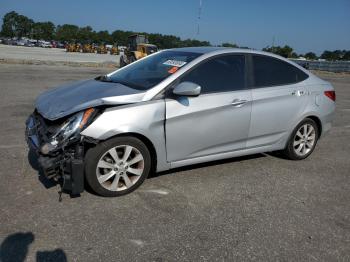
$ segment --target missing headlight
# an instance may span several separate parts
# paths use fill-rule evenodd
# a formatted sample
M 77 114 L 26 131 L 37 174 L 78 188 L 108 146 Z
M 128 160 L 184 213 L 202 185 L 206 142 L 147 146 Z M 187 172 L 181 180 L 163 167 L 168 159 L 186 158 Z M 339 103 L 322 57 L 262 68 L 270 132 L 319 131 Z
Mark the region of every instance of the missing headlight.
M 89 124 L 90 124 L 92 120 L 96 115 L 97 110 L 93 108 L 88 109 L 80 112 L 73 115 L 66 120 L 51 137 L 48 143 L 46 143 L 42 146 L 40 151 L 44 154 L 48 154 L 53 151 L 59 147 L 66 145 L 79 136 L 80 132 Z

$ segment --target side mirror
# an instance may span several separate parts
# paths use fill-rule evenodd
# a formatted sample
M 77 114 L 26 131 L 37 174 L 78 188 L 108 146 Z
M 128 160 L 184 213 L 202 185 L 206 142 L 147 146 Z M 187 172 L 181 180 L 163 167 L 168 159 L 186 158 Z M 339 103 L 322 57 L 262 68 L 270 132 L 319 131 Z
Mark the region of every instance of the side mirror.
M 190 82 L 183 82 L 179 84 L 173 89 L 173 93 L 177 95 L 184 96 L 196 96 L 200 95 L 201 91 L 201 87 L 197 84 Z

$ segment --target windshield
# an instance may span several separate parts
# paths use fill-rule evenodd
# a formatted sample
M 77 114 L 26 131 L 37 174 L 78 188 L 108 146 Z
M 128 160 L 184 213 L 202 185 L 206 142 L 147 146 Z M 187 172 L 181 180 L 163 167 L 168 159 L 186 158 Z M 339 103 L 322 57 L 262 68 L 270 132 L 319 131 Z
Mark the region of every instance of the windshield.
M 141 60 L 133 63 L 126 68 L 117 71 L 113 74 L 108 77 L 108 81 L 120 83 L 131 87 L 140 90 L 147 90 L 153 87 L 162 81 L 170 75 L 174 73 L 180 68 L 186 64 L 190 62 L 201 55 L 200 53 L 183 52 L 171 51 L 163 51 L 151 56 Z

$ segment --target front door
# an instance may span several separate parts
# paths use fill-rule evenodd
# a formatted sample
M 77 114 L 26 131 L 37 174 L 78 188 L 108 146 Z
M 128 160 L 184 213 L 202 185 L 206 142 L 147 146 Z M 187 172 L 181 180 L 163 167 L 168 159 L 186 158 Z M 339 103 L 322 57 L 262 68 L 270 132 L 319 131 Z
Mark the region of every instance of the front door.
M 171 162 L 239 150 L 245 148 L 250 123 L 251 105 L 251 91 L 246 89 L 245 76 L 246 68 L 245 55 L 229 55 L 225 55 L 212 58 L 198 65 L 193 69 L 182 77 L 179 82 L 188 81 L 200 85 L 202 89 L 201 94 L 197 97 L 189 97 L 172 95 L 166 99 L 166 122 L 165 126 L 166 136 L 167 160 Z

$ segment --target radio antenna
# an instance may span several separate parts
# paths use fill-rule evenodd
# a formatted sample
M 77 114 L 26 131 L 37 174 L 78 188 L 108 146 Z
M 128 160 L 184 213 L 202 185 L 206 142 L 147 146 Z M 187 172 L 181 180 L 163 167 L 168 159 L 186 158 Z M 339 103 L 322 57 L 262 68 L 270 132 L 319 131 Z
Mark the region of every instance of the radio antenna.
M 199 5 L 198 14 L 198 18 L 197 22 L 198 20 L 197 29 L 197 35 L 199 35 L 200 31 L 200 22 L 201 16 L 202 4 L 202 0 L 199 0 Z

